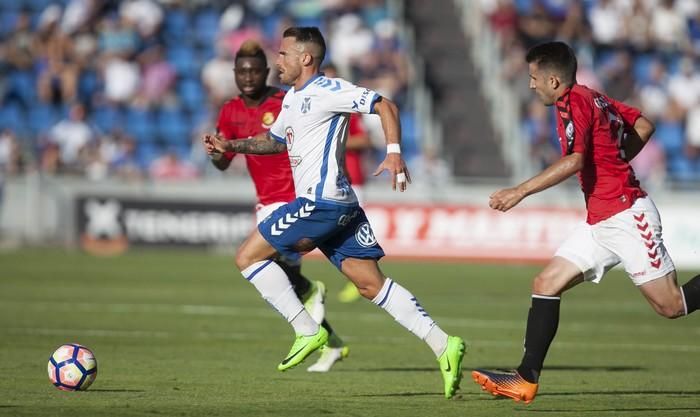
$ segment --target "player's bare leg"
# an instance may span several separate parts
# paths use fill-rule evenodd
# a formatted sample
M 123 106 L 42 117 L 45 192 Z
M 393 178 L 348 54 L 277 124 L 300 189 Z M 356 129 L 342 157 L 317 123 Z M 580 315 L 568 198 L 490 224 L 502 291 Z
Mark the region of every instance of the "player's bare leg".
M 525 342 L 525 352 L 520 365 L 515 371 L 501 372 L 477 369 L 471 373 L 475 382 L 494 395 L 506 396 L 518 401 L 530 402 L 535 398 L 538 388 L 538 382 L 545 357 L 558 328 L 561 293 L 583 282 L 583 276 L 579 268 L 571 262 L 561 257 L 554 257 L 544 269 L 533 280 L 532 291 L 532 303 L 528 315 Z
M 444 394 L 447 398 L 451 398 L 459 387 L 462 375 L 461 364 L 466 348 L 462 339 L 455 336 L 448 336 L 432 319 L 421 306 L 415 297 L 406 289 L 382 273 L 375 259 L 368 259 L 346 258 L 341 265 L 341 270 L 357 287 L 361 295 L 388 312 L 396 321 L 428 344 L 435 354 L 440 365 L 444 383 Z
M 678 285 L 677 281 L 676 272 L 673 271 L 662 277 L 643 284 L 639 288 L 654 310 L 660 315 L 671 319 L 680 317 L 686 314 L 685 312 L 684 297 Z
M 308 313 L 297 296 L 287 276 L 281 267 L 273 260 L 277 254 L 276 250 L 266 241 L 256 228 L 237 251 L 236 262 L 243 276 L 252 283 L 265 300 L 275 308 L 293 327 L 297 337 L 288 355 L 278 366 L 278 370 L 286 370 L 300 363 L 310 354 L 325 344 L 328 339 L 328 332 L 317 323 Z

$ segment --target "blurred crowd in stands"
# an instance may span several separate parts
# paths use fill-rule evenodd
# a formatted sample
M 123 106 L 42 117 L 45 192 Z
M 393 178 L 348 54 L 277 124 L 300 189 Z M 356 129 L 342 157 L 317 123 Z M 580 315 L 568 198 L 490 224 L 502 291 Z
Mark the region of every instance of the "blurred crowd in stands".
M 34 169 L 48 175 L 80 175 L 95 180 L 114 177 L 137 181 L 145 179 L 189 179 L 216 174 L 198 142 L 202 132 L 212 132 L 220 104 L 239 93 L 233 80 L 233 56 L 245 39 L 258 39 L 266 49 L 271 70 L 270 84 L 278 85 L 274 64 L 282 30 L 293 25 L 318 25 L 325 34 L 329 49 L 326 62 L 334 63 L 342 77 L 375 90 L 399 103 L 409 148 L 415 131 L 408 87 L 412 76 L 398 29 L 383 0 L 123 0 L 16 0 L 0 2 L 0 178 Z M 381 135 L 371 123 L 366 127 L 373 139 L 384 143 Z
M 633 162 L 637 173 L 648 187 L 661 186 L 667 178 L 678 184 L 700 184 L 700 74 L 697 69 L 700 56 L 700 0 L 479 0 L 484 14 L 501 39 L 504 62 L 503 76 L 522 103 L 523 127 L 532 146 L 533 157 L 542 165 L 547 165 L 561 156 L 554 127 L 554 112 L 542 106 L 528 90 L 528 72 L 524 57 L 525 51 L 536 43 L 556 39 L 565 41 L 574 47 L 579 61 L 578 82 L 641 108 L 644 114 L 656 123 L 657 129 L 653 139 Z

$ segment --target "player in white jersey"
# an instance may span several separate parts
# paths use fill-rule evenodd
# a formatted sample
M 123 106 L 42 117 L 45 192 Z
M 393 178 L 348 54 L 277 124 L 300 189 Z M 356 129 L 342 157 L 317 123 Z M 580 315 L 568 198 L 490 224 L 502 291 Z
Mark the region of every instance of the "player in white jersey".
M 344 174 L 344 153 L 350 112 L 374 113 L 379 115 L 387 142 L 387 156 L 375 172 L 375 176 L 387 169 L 391 175 L 393 190 L 405 191 L 410 176 L 400 153 L 400 124 L 396 105 L 371 90 L 357 87 L 341 79 L 324 77 L 319 70 L 325 54 L 325 41 L 316 27 L 292 27 L 284 32 L 277 62 L 281 82 L 291 86 L 283 101 L 282 109 L 270 132 L 249 139 L 226 141 L 212 134 L 202 138 L 207 151 L 266 154 L 288 151 L 293 172 L 297 199 L 277 209 L 253 231 L 237 252 L 236 262 L 243 276 L 251 282 L 260 293 L 292 326 L 296 334 L 296 339 L 288 355 L 277 367 L 281 372 L 300 363 L 311 353 L 325 344 L 328 334 L 309 315 L 295 294 L 285 273 L 274 261 L 279 254 L 291 260 L 315 248 L 319 248 L 339 270 L 355 284 L 362 295 L 386 311 L 398 322 L 429 345 L 438 358 L 443 378 L 445 397 L 451 398 L 458 388 L 461 377 L 461 362 L 466 348 L 462 338 L 447 335 L 429 316 L 410 292 L 380 271 L 378 261 L 384 254 Z

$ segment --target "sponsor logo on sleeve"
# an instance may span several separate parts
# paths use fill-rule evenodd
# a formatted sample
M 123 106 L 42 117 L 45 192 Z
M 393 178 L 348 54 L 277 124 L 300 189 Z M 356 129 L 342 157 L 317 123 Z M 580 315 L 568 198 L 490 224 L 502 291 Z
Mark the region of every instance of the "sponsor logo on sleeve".
M 369 89 L 365 89 L 358 100 L 353 100 L 353 104 L 352 109 L 355 110 L 359 110 L 359 106 L 365 106 L 369 97 L 371 90 Z

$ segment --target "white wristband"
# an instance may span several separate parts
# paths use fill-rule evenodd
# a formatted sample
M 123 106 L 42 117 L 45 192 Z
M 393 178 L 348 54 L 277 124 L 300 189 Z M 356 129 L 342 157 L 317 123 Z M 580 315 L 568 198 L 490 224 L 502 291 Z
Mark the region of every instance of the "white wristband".
M 397 143 L 391 143 L 387 145 L 387 154 L 394 153 L 400 154 L 401 153 L 401 149 L 399 144 Z

